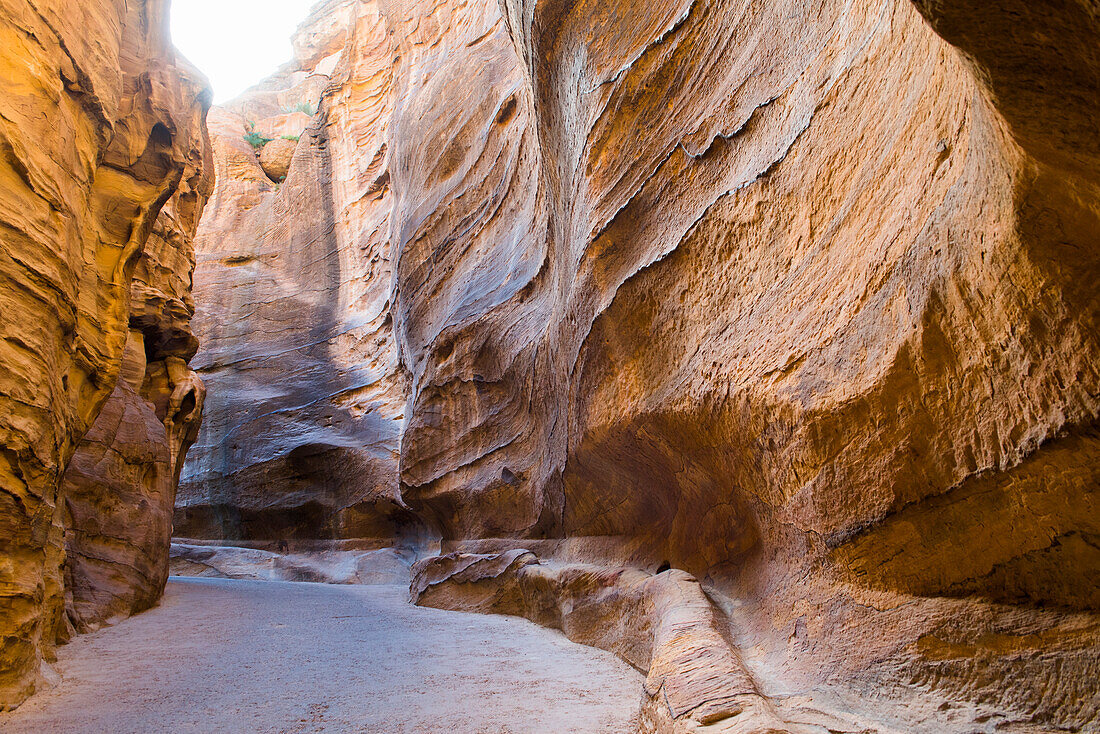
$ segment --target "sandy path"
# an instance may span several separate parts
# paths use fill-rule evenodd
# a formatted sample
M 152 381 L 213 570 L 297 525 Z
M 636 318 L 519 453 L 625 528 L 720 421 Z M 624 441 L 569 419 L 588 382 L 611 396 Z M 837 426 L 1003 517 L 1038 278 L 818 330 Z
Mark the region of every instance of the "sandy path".
M 172 579 L 160 607 L 99 632 L 79 637 L 59 651 L 63 684 L 36 697 L 12 714 L 0 714 L 0 731 L 17 733 L 112 734 L 144 733 L 331 732 L 486 734 L 611 734 L 630 731 L 641 693 L 641 675 L 611 654 L 573 644 L 560 635 L 519 619 L 421 609 L 405 602 L 406 588 L 394 586 L 367 587 L 209 579 Z

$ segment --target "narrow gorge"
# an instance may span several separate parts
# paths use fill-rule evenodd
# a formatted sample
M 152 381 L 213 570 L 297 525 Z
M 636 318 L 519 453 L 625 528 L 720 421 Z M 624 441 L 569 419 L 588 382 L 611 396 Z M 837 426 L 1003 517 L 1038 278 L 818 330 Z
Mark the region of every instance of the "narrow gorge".
M 651 0 L 319 0 L 293 36 L 294 58 L 233 101 L 215 106 L 205 78 L 171 45 L 168 0 L 0 0 L 0 710 L 0 731 L 297 731 L 733 734 L 1100 732 L 1100 7 L 1092 0 Z M 219 671 L 221 703 L 142 692 L 95 721 L 96 670 L 136 671 L 112 695 L 132 694 L 162 670 L 139 667 L 157 656 L 163 666 Z

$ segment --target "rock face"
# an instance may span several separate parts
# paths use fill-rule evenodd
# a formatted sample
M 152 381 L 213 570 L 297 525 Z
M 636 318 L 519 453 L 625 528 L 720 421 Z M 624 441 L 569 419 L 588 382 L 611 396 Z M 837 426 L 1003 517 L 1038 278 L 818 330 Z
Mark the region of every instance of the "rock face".
M 83 439 L 65 473 L 61 491 L 66 506 L 66 608 L 68 619 L 78 631 L 86 631 L 108 620 L 146 610 L 159 599 L 166 582 L 176 487 L 186 453 L 197 437 L 206 388 L 187 364 L 199 345 L 189 326 L 194 310 L 190 289 L 194 262 L 194 236 L 202 208 L 213 184 L 204 134 L 204 115 L 192 123 L 200 133 L 183 181 L 160 215 L 137 265 L 131 288 L 130 330 L 119 381 L 89 433 Z M 197 82 L 190 93 L 197 97 L 205 87 Z
M 1100 118 L 1100 21 L 1086 3 L 688 0 L 590 4 L 529 0 L 362 2 L 324 4 L 299 34 L 297 62 L 225 112 L 229 132 L 215 138 L 220 184 L 200 230 L 196 330 L 205 347 L 195 360 L 211 388 L 210 412 L 184 477 L 176 526 L 184 536 L 245 539 L 431 536 L 453 549 L 537 549 L 542 558 L 651 569 L 668 564 L 707 583 L 759 693 L 788 724 L 821 707 L 850 711 L 884 731 L 1090 729 L 1100 720 L 1091 682 L 1100 671 L 1100 511 L 1100 200 L 1097 129 Z M 238 131 L 297 85 L 319 93 L 319 109 L 276 192 Z
M 191 239 L 208 188 L 204 119 L 209 97 L 195 73 L 177 62 L 167 38 L 166 3 L 101 0 L 79 5 L 62 1 L 1 0 L 0 5 L 0 178 L 0 456 L 0 637 L 0 709 L 15 706 L 35 689 L 44 657 L 49 660 L 54 640 L 66 637 L 65 599 L 76 619 L 110 616 L 147 606 L 159 594 L 166 566 L 173 474 L 197 419 L 196 388 L 183 363 L 197 346 L 188 327 Z M 125 380 L 118 378 L 127 342 L 134 342 Z M 137 395 L 141 393 L 162 406 L 152 409 Z M 64 564 L 66 546 L 74 555 Z
M 389 217 L 392 207 L 386 140 L 393 101 L 391 52 L 384 20 L 372 4 L 340 2 L 322 5 L 296 39 L 298 61 L 259 89 L 210 116 L 218 184 L 201 224 L 197 241 L 195 331 L 204 346 L 194 364 L 211 388 L 200 436 L 182 477 L 175 523 L 177 535 L 194 538 L 271 539 L 392 538 L 417 531 L 416 519 L 399 498 L 397 469 L 400 431 L 405 408 L 404 375 L 399 366 L 391 316 Z M 274 186 L 241 135 L 250 120 L 259 131 L 298 106 L 316 107 L 321 89 L 327 89 L 323 110 L 302 133 L 284 184 Z M 355 36 L 349 40 L 351 11 L 355 10 Z

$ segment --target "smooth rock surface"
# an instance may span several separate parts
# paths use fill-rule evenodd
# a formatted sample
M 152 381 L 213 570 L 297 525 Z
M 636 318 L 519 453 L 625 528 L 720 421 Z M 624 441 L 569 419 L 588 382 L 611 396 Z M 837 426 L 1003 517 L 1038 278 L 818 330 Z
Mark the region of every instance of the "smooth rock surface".
M 168 575 L 165 547 L 171 537 L 171 508 L 174 497 L 171 461 L 163 426 L 152 409 L 128 383 L 122 379 L 70 463 L 63 486 L 66 508 L 66 602 L 68 619 L 78 631 L 86 631 L 110 619 L 116 619 L 151 607 L 158 599 Z
M 298 141 L 279 138 L 272 141 L 263 146 L 259 156 L 259 162 L 264 171 L 272 181 L 281 183 L 287 176 Z
M 297 61 L 210 116 L 218 184 L 198 231 L 195 290 L 198 307 L 193 325 L 203 346 L 193 365 L 211 387 L 201 432 L 183 473 L 175 520 L 176 533 L 185 537 L 238 539 L 393 538 L 420 534 L 420 523 L 399 498 L 397 459 L 406 398 L 392 330 L 389 237 L 390 194 L 387 141 L 393 99 L 391 43 L 379 5 L 362 2 L 332 2 L 320 5 L 296 35 Z M 302 135 L 284 183 L 274 186 L 241 136 L 247 119 L 261 129 L 293 104 L 322 107 Z
M 792 734 L 767 698 L 762 696 L 724 630 L 723 617 L 710 602 L 697 580 L 682 571 L 670 570 L 653 575 L 636 569 L 608 569 L 587 565 L 544 565 L 529 551 L 519 549 L 496 555 L 452 554 L 423 560 L 414 565 L 410 596 L 417 604 L 437 608 L 521 616 L 561 631 L 572 640 L 613 652 L 635 667 L 646 672 L 638 732 L 645 734 L 690 734 L 702 726 L 714 734 Z M 836 726 L 836 721 L 817 721 L 822 726 Z
M 523 620 L 422 609 L 409 605 L 405 586 L 362 587 L 198 579 L 172 579 L 160 606 L 114 627 L 79 637 L 60 651 L 61 685 L 0 718 L 0 731 L 11 733 L 117 734 L 239 732 L 384 732 L 388 734 L 592 734 L 626 734 L 632 730 L 641 675 L 609 653 L 578 645 Z

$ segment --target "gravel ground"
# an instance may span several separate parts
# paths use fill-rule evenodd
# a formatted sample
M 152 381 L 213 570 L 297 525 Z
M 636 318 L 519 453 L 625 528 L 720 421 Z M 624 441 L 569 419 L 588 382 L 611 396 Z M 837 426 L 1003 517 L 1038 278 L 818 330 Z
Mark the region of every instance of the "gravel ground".
M 0 718 L 0 731 L 23 734 L 240 733 L 368 732 L 372 734 L 611 734 L 631 732 L 641 695 L 641 675 L 609 653 L 571 643 L 561 635 L 516 618 L 467 614 L 415 607 L 407 602 L 405 586 L 340 586 L 300 583 L 172 578 L 161 606 L 110 628 L 79 637 L 58 651 L 63 683 Z

